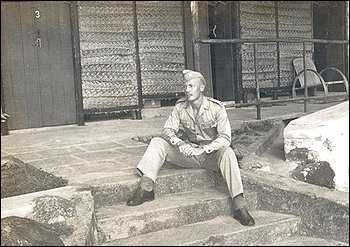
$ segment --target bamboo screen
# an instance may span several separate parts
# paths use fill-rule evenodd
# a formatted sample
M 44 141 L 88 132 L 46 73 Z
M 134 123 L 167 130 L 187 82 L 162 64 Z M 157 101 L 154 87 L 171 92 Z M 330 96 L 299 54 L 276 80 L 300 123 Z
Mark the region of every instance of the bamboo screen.
M 280 38 L 313 38 L 312 17 L 312 3 L 309 1 L 297 1 L 278 1 L 279 10 L 278 8 L 279 18 L 279 34 Z M 280 78 L 281 86 L 288 86 L 293 80 L 295 76 L 294 70 L 292 66 L 292 60 L 297 57 L 303 57 L 303 45 L 295 43 L 280 43 Z M 307 56 L 312 56 L 314 44 L 308 43 L 306 45 L 306 52 Z
M 171 95 L 175 95 L 183 92 L 183 80 L 181 71 L 185 68 L 185 63 L 182 10 L 182 1 L 136 1 L 137 10 L 138 28 L 140 56 L 142 85 L 142 90 L 144 98 L 151 97 L 156 97 L 160 98 Z
M 241 38 L 277 38 L 275 6 L 274 1 L 240 1 L 240 31 Z M 279 38 L 313 38 L 312 25 L 312 3 L 309 1 L 300 2 L 292 1 L 278 1 L 278 26 Z M 257 74 L 258 82 L 261 88 L 269 88 L 277 84 L 278 77 L 277 66 L 277 47 L 276 43 L 267 43 L 265 44 L 257 44 Z M 280 43 L 280 87 L 290 86 L 295 76 L 292 64 L 292 59 L 302 55 L 303 44 L 292 43 Z M 255 88 L 253 45 L 249 44 L 242 44 L 242 84 L 243 88 Z M 313 45 L 309 43 L 306 46 L 307 55 L 311 57 L 313 50 Z
M 240 22 L 241 38 L 276 38 L 275 8 L 273 1 L 240 1 Z M 257 44 L 257 74 L 258 82 L 261 88 L 268 87 L 272 87 L 275 80 L 277 80 L 277 45 L 274 43 L 265 43 L 263 44 Z M 254 63 L 253 44 L 242 44 L 242 84 L 243 88 L 255 88 Z
M 84 110 L 89 111 L 103 111 L 107 109 L 115 109 L 138 105 L 136 72 L 136 67 L 134 58 L 135 54 L 135 47 L 133 21 L 132 1 L 82 1 L 78 2 L 79 24 L 80 39 L 82 87 Z

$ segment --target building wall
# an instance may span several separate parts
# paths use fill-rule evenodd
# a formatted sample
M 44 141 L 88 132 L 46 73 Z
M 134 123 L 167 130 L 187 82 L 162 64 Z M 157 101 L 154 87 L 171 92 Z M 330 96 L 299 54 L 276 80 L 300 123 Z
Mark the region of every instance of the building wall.
M 136 53 L 133 24 L 132 1 L 79 1 L 78 5 L 82 74 L 82 80 L 84 111 L 104 111 L 104 109 L 118 109 L 138 105 L 137 89 L 137 72 L 135 60 Z M 182 1 L 136 1 L 141 81 L 143 98 L 164 98 L 177 96 L 183 92 L 181 71 L 185 68 L 185 58 Z M 309 0 L 304 2 L 284 1 L 278 2 L 278 19 L 276 13 L 276 5 L 274 1 L 241 1 L 239 5 L 240 23 L 240 38 L 276 38 L 278 33 L 280 38 L 293 37 L 305 37 L 312 38 L 312 4 Z M 273 43 L 257 44 L 257 61 L 258 79 L 260 88 L 270 88 L 277 84 L 278 71 L 277 60 L 277 45 Z M 302 44 L 280 44 L 280 86 L 289 86 L 294 76 L 292 65 L 292 58 L 302 55 Z M 243 89 L 255 88 L 253 45 L 243 43 L 241 52 L 242 84 Z M 310 55 L 313 50 L 313 45 L 307 45 L 307 51 Z
M 241 39 L 252 38 L 276 38 L 275 13 L 274 1 L 240 1 L 240 35 Z M 274 43 L 256 44 L 257 58 L 257 77 L 260 87 L 271 87 L 274 81 L 277 77 L 277 67 L 276 44 Z M 254 59 L 253 44 L 242 44 L 241 48 L 242 64 L 242 84 L 243 88 L 255 88 Z
M 240 31 L 241 38 L 312 38 L 312 1 L 297 2 L 295 1 L 278 1 L 278 16 L 276 16 L 276 2 L 272 1 L 240 1 Z M 277 85 L 278 76 L 277 55 L 277 47 L 276 43 L 266 43 L 264 44 L 257 44 L 257 67 L 259 84 L 261 88 L 268 88 Z M 280 53 L 280 86 L 289 86 L 294 77 L 294 73 L 292 65 L 292 59 L 302 55 L 303 44 L 280 43 L 279 47 Z M 242 44 L 242 85 L 244 89 L 255 88 L 253 44 Z M 309 43 L 306 47 L 307 55 L 312 55 L 313 49 L 313 45 Z
M 182 71 L 185 67 L 184 36 L 182 9 L 182 1 L 136 1 L 140 55 L 142 87 L 142 90 L 144 98 L 153 97 L 163 98 L 183 91 Z
M 313 38 L 312 5 L 312 1 L 278 1 L 278 6 L 279 38 Z M 295 74 L 294 70 L 292 66 L 292 60 L 297 57 L 303 57 L 303 45 L 299 43 L 280 43 L 280 80 L 281 86 L 289 86 L 292 81 L 294 80 Z M 314 49 L 314 45 L 310 43 L 306 43 L 306 52 L 307 56 L 312 56 Z
M 90 112 L 102 112 L 138 106 L 138 98 L 137 69 L 135 60 L 136 56 L 133 11 L 133 1 L 79 1 L 78 5 L 82 74 L 82 87 L 84 110 Z M 182 79 L 181 73 L 185 66 L 185 60 L 182 7 L 182 1 L 136 1 L 137 22 L 141 80 L 143 98 L 152 97 L 168 97 L 183 92 Z
M 78 7 L 80 46 L 83 106 L 85 111 L 92 112 L 101 111 L 109 109 L 126 107 L 138 105 L 136 70 L 135 55 L 135 47 L 133 23 L 132 1 L 78 1 Z

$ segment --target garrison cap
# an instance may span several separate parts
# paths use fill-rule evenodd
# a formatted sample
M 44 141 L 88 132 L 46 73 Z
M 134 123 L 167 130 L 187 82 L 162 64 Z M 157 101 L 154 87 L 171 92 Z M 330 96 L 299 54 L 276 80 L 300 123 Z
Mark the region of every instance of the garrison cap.
M 183 76 L 185 81 L 187 81 L 198 78 L 201 79 L 202 82 L 205 86 L 206 84 L 206 82 L 203 76 L 200 72 L 189 70 L 183 70 Z

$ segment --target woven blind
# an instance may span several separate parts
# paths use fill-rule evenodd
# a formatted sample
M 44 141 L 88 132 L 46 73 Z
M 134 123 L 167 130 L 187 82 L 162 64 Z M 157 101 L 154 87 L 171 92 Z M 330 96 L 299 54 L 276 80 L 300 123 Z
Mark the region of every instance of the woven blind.
M 241 38 L 277 38 L 276 26 L 275 5 L 273 1 L 240 1 L 240 20 Z M 280 38 L 312 38 L 312 5 L 310 1 L 299 2 L 291 1 L 278 1 L 278 26 Z M 266 88 L 273 87 L 275 83 L 277 84 L 278 77 L 277 68 L 277 46 L 274 42 L 273 43 L 257 44 L 257 74 L 258 82 L 261 88 Z M 302 55 L 303 44 L 291 43 L 280 43 L 280 86 L 289 86 L 294 78 L 294 71 L 292 65 L 292 59 Z M 253 45 L 249 44 L 242 44 L 242 84 L 243 88 L 255 88 L 254 63 Z M 313 44 L 306 44 L 307 55 L 311 57 L 313 50 Z
M 275 15 L 274 1 L 240 1 L 240 20 L 241 38 L 276 38 Z M 256 45 L 257 67 L 257 76 L 258 82 L 261 88 L 268 87 L 272 87 L 274 81 L 277 77 L 277 46 L 273 43 L 261 43 Z M 254 59 L 253 44 L 242 44 L 242 84 L 243 88 L 255 88 Z
M 312 5 L 311 1 L 278 1 L 279 10 L 278 8 L 279 17 L 279 34 L 280 38 L 313 38 L 312 17 Z M 280 43 L 280 80 L 281 86 L 288 86 L 293 80 L 295 76 L 294 70 L 292 66 L 292 60 L 297 57 L 303 57 L 303 45 L 299 43 Z M 306 52 L 307 56 L 312 56 L 314 47 L 312 43 L 306 43 Z
M 166 95 L 179 93 L 183 92 L 183 81 L 181 71 L 185 68 L 184 50 L 182 14 L 182 1 L 136 1 L 138 24 L 139 45 L 140 55 L 142 86 L 143 96 L 156 96 L 161 97 Z
M 82 84 L 83 102 L 84 110 L 90 111 L 102 111 L 109 108 L 118 108 L 128 106 L 136 106 L 138 103 L 137 91 L 136 68 L 134 59 L 135 53 L 135 47 L 133 29 L 133 24 L 132 1 L 78 1 L 78 6 L 81 58 L 81 68 Z

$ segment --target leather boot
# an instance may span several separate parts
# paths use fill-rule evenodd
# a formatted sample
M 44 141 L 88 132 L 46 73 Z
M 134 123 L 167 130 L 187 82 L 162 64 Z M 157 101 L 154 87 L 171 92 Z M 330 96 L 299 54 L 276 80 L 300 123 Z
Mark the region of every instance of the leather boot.
M 141 204 L 147 201 L 151 201 L 154 200 L 154 191 L 147 191 L 142 189 L 140 185 L 135 192 L 132 198 L 127 201 L 127 205 L 130 206 L 136 206 Z
M 251 215 L 249 214 L 248 210 L 244 207 L 242 208 L 240 208 L 233 211 L 233 218 L 234 218 L 239 221 L 242 225 L 249 226 L 253 226 L 255 225 L 255 221 Z

